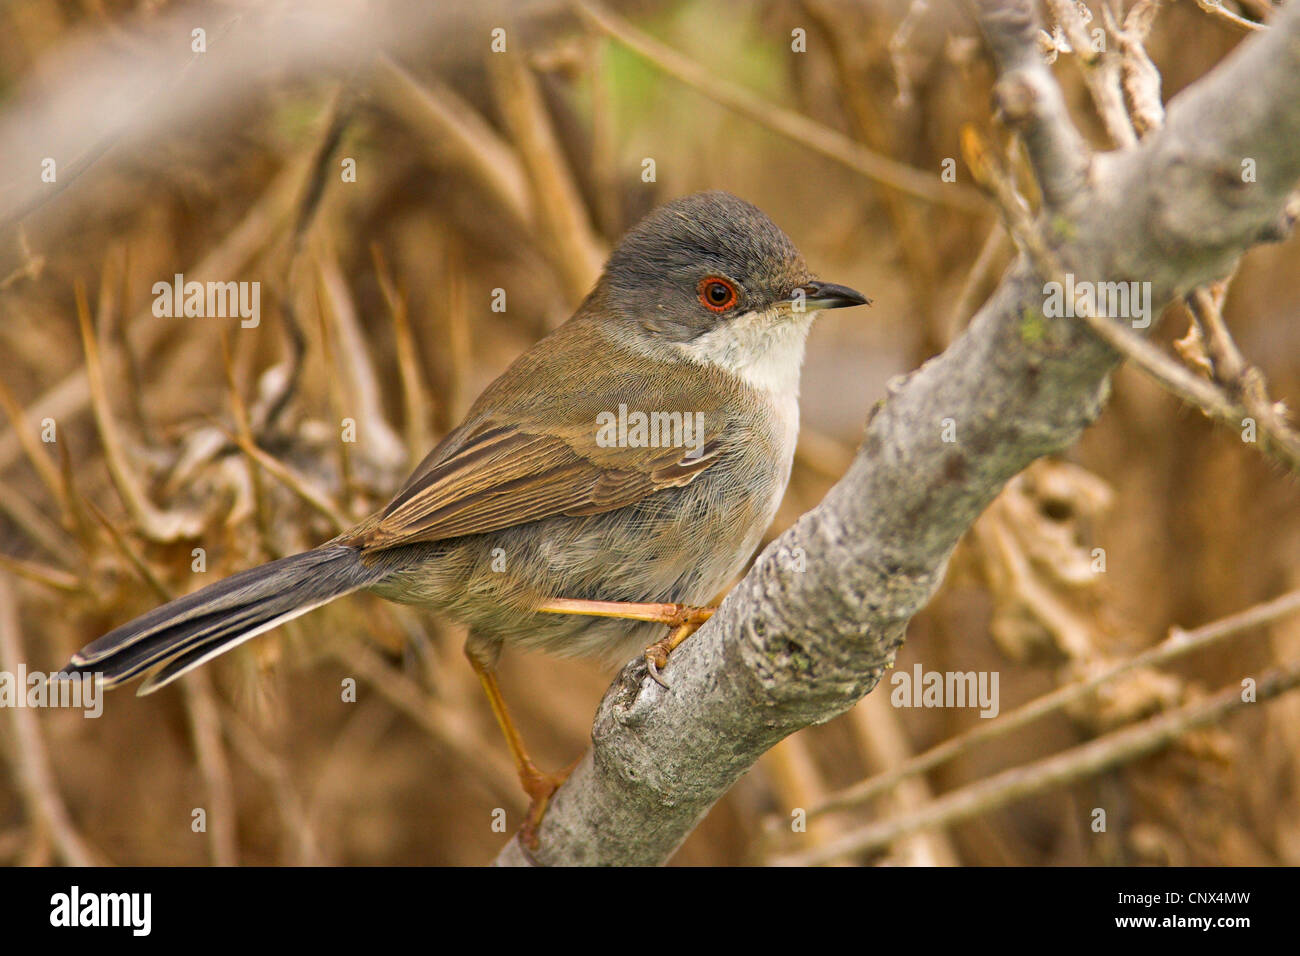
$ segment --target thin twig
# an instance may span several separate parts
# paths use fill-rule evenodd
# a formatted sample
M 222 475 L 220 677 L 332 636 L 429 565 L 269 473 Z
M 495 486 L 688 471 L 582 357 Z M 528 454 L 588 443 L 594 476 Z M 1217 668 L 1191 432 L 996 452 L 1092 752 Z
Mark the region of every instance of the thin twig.
M 765 755 L 762 762 L 771 780 L 775 798 L 783 805 L 799 808 L 824 799 L 826 791 L 826 782 L 813 756 L 806 734 L 794 734 L 780 742 Z M 841 834 L 837 821 L 822 820 L 814 823 L 801 832 L 804 839 L 816 847 Z
M 891 224 L 916 320 L 908 326 L 915 331 L 914 353 L 924 359 L 945 347 L 944 332 L 936 322 L 939 266 L 930 213 L 903 194 L 875 180 L 872 187 Z M 899 139 L 896 118 L 862 79 L 861 46 L 854 30 L 844 28 L 843 13 L 838 7 L 816 0 L 800 0 L 799 7 L 817 28 L 829 52 L 829 58 L 838 81 L 835 86 L 843 102 L 854 138 L 882 155 Z M 908 34 L 906 24 L 926 4 L 918 1 L 909 10 L 890 44 L 902 97 L 906 82 L 901 62 L 901 50 L 894 41 L 903 42 Z
M 74 547 L 69 544 L 65 531 L 47 517 L 44 511 L 33 503 L 21 492 L 7 483 L 0 481 L 0 511 L 9 516 L 15 526 L 27 536 L 31 542 L 48 553 L 66 566 L 73 567 L 79 563 L 79 557 Z
M 246 442 L 238 435 L 226 430 L 227 434 L 233 442 L 278 480 L 331 522 L 336 532 L 342 532 L 354 524 L 334 503 L 329 496 L 312 485 L 310 481 L 290 467 L 255 445 Z
M 400 65 L 385 56 L 379 56 L 370 77 L 370 90 L 376 102 L 418 134 L 439 165 L 453 162 L 474 177 L 496 201 L 520 223 L 532 222 L 532 213 L 526 174 L 516 155 L 478 112 L 446 86 L 434 80 L 418 81 Z
M 489 56 L 489 75 L 493 82 L 496 100 L 522 160 L 530 183 L 534 209 L 543 245 L 560 275 L 571 302 L 575 304 L 588 294 L 599 276 L 607 251 L 592 229 L 590 219 L 556 136 L 535 79 L 527 65 L 517 51 L 510 56 Z
M 9 287 L 22 280 L 33 280 L 38 279 L 42 272 L 46 263 L 45 257 L 40 255 L 34 255 L 30 247 L 24 226 L 20 224 L 17 230 L 17 241 L 22 263 L 0 281 L 0 292 L 6 291 Z
M 1287 421 L 1282 405 L 1268 398 L 1266 381 L 1261 370 L 1247 361 L 1232 338 L 1221 311 L 1228 279 L 1211 287 L 1203 287 L 1193 291 L 1186 300 L 1197 326 L 1201 331 L 1214 378 L 1234 399 L 1238 400 L 1257 426 L 1257 430 L 1271 442 L 1287 449 L 1300 451 L 1300 434 Z
M 76 593 L 83 589 L 83 582 L 74 575 L 59 569 L 37 564 L 29 561 L 25 561 L 0 553 L 0 569 L 59 591 Z
M 57 780 L 52 770 L 37 719 L 29 707 L 8 707 L 15 745 L 13 758 L 16 782 L 29 816 L 48 832 L 63 860 L 71 866 L 106 865 L 104 858 L 85 841 L 74 825 L 61 796 Z M 0 576 L 0 671 L 15 673 L 24 659 L 17 610 L 8 581 Z
M 236 803 L 228 759 L 222 739 L 222 715 L 218 709 L 209 671 L 200 669 L 187 675 L 180 681 L 193 744 L 209 805 L 207 817 L 211 862 L 217 866 L 235 866 L 239 864 Z
M 389 665 L 369 646 L 353 639 L 333 649 L 334 656 L 351 672 L 363 679 L 395 708 L 423 729 L 478 777 L 498 798 L 517 799 L 520 793 L 515 772 L 499 746 L 495 746 L 459 713 L 448 708 L 399 671 Z
M 308 236 L 330 181 L 330 163 L 354 115 L 356 96 L 353 89 L 354 78 L 351 72 L 346 80 L 336 85 L 327 100 L 324 112 L 323 131 L 317 141 L 292 222 L 283 281 L 284 294 L 280 303 L 283 329 L 288 339 L 289 353 L 286 370 L 275 393 L 264 402 L 261 417 L 251 423 L 257 436 L 277 427 L 280 416 L 287 408 L 300 380 L 306 348 L 306 342 L 293 300 L 293 292 L 301 268 Z
M 370 248 L 376 279 L 393 323 L 394 333 L 394 349 L 396 353 L 403 405 L 403 416 L 407 454 L 410 465 L 418 462 L 428 448 L 432 433 L 430 422 L 432 403 L 420 370 L 416 347 L 405 298 L 397 288 L 378 242 L 372 242 Z
M 1300 663 L 1267 673 L 1258 680 L 1255 697 L 1247 701 L 1240 686 L 1232 685 L 1213 696 L 1189 704 L 1031 764 L 1008 770 L 941 796 L 932 803 L 909 814 L 865 826 L 824 847 L 775 858 L 775 865 L 816 865 L 830 862 L 844 856 L 882 849 L 901 837 L 978 817 L 1032 795 L 1063 787 L 1141 758 L 1166 747 L 1193 730 L 1212 724 L 1254 701 L 1264 702 L 1300 686 Z
M 339 458 L 340 492 L 343 513 L 351 514 L 358 497 L 352 458 L 352 441 L 347 441 L 342 433 L 344 417 L 353 417 L 353 431 L 360 431 L 365 423 L 357 416 L 348 416 L 342 379 L 336 358 L 337 350 L 334 339 L 335 330 L 330 319 L 330 314 L 337 314 L 333 294 L 327 283 L 324 263 L 318 257 L 316 264 L 317 312 L 321 337 L 321 353 L 327 376 L 327 393 L 334 420 L 331 430 L 336 436 L 335 443 Z
M 933 747 L 887 773 L 878 775 L 832 795 L 825 801 L 808 809 L 809 818 L 862 805 L 891 789 L 904 779 L 924 773 L 965 753 L 975 746 L 1004 736 L 1048 715 L 1059 711 L 1105 684 L 1139 669 L 1160 667 L 1220 641 L 1263 626 L 1289 614 L 1300 612 L 1300 590 L 1296 590 L 1188 632 L 1174 627 L 1163 641 L 1138 654 L 1080 681 L 1060 687 L 992 721 L 981 722 L 972 729 Z
M 140 533 L 152 541 L 168 542 L 197 537 L 206 522 L 200 515 L 184 513 L 178 510 L 164 511 L 157 509 L 145 494 L 129 468 L 109 402 L 102 364 L 83 285 L 77 281 L 75 288 L 78 318 L 85 350 L 87 374 L 92 407 L 100 435 L 106 462 L 111 478 Z
M 1011 250 L 1010 238 L 1003 222 L 999 219 L 992 224 L 975 260 L 968 271 L 966 278 L 949 314 L 946 334 L 949 340 L 955 338 L 974 313 L 987 294 L 986 288 L 999 264 Z
M 221 723 L 209 674 L 205 669 L 185 676 L 180 683 L 198 765 L 204 782 L 210 811 L 208 815 L 211 825 L 209 845 L 213 864 L 219 866 L 238 866 L 235 797 L 227 758 L 221 738 Z M 87 505 L 109 533 L 115 545 L 141 577 L 164 602 L 172 600 L 176 593 L 164 583 L 114 524 L 91 501 Z
M 905 763 L 911 753 L 911 742 L 899 714 L 884 693 L 867 695 L 849 714 L 849 721 L 874 766 L 888 768 Z M 906 865 L 933 866 L 957 866 L 962 860 L 950 834 L 937 830 L 929 833 L 920 833 L 893 846 L 894 856 Z M 925 804 L 935 797 L 928 781 L 914 777 L 901 783 L 891 800 L 882 804 L 882 815 Z
M 236 380 L 234 362 L 228 336 L 223 335 L 221 339 L 222 365 L 225 377 L 231 410 L 241 449 L 256 446 L 246 406 Z M 264 546 L 268 553 L 274 553 L 274 546 L 270 534 L 270 524 L 262 473 L 257 461 L 245 453 L 248 458 L 249 477 L 252 491 L 255 523 Z
M 1084 19 L 1085 6 L 1073 0 L 1047 0 L 1047 5 L 1070 43 L 1095 106 L 1114 144 L 1122 150 L 1136 146 L 1138 138 L 1125 106 L 1121 86 L 1121 63 L 1111 54 L 1097 49 L 1088 30 L 1088 21 Z
M 1144 45 L 1159 7 L 1160 0 L 1137 0 L 1120 25 L 1108 5 L 1101 7 L 1106 28 L 1119 40 L 1124 89 L 1128 95 L 1129 109 L 1137 135 L 1141 139 L 1164 124 L 1164 109 L 1161 94 L 1161 76 L 1146 51 Z
M 257 733 L 233 710 L 222 707 L 216 715 L 232 747 L 242 760 L 269 784 L 274 795 L 273 801 L 287 832 L 292 835 L 294 846 L 294 866 L 318 866 L 329 864 L 319 845 L 319 841 L 304 800 L 294 780 L 294 776 L 282 758 L 264 744 Z
M 1249 32 L 1267 29 L 1266 25 L 1254 22 L 1237 14 L 1223 6 L 1221 0 L 1196 0 L 1197 5 L 1204 11 L 1214 17 L 1239 29 Z
M 384 414 L 382 389 L 368 337 L 361 327 L 357 309 L 336 251 L 327 245 L 316 259 L 320 286 L 327 309 L 322 311 L 331 319 L 329 345 L 335 350 L 327 359 L 330 365 L 337 365 L 339 374 L 331 377 L 347 388 L 340 390 L 340 397 L 346 396 L 351 416 L 357 423 L 357 450 L 363 457 L 386 471 L 400 468 L 406 455 L 403 444 Z
M 877 153 L 808 117 L 770 102 L 739 85 L 712 75 L 690 59 L 638 30 L 625 20 L 591 0 L 572 0 L 579 13 L 596 27 L 669 75 L 725 107 L 863 175 L 916 198 L 978 214 L 986 212 L 988 207 L 976 190 L 962 184 L 942 182 L 937 174 L 925 172 Z
M 448 431 L 457 424 L 466 412 L 472 396 L 467 393 L 473 370 L 473 343 L 467 284 L 465 255 L 460 240 L 450 233 L 443 235 L 443 249 L 440 285 L 443 293 L 440 297 L 442 308 L 434 308 L 435 337 L 446 357 L 442 365 L 444 379 L 440 393 L 442 397 L 441 410 L 443 417 L 442 423 Z
M 300 163 L 293 163 L 262 192 L 236 227 L 226 233 L 219 245 L 200 260 L 182 271 L 188 280 L 205 281 L 237 274 L 262 250 L 287 219 L 305 167 Z M 65 421 L 89 405 L 90 395 L 87 370 L 83 368 L 73 372 L 28 404 L 27 426 L 37 432 L 43 417 L 55 418 L 66 428 Z M 136 313 L 129 327 L 136 332 L 135 345 L 139 354 L 146 354 L 173 330 L 173 324 L 155 319 L 151 303 Z M 6 468 L 21 452 L 16 434 L 2 434 L 0 438 L 0 470 Z M 213 323 L 201 323 L 190 327 L 201 343 L 219 327 Z
M 35 435 L 27 426 L 27 416 L 8 386 L 0 379 L 0 407 L 4 412 L 24 453 L 60 508 L 66 515 L 68 510 L 67 492 L 56 465 L 45 452 Z

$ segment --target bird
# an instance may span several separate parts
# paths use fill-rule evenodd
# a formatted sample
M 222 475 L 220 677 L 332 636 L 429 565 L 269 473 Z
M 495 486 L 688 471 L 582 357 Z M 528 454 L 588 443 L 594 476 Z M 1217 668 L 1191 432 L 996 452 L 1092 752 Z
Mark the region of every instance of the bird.
M 860 292 L 815 278 L 791 239 L 759 208 L 729 193 L 711 190 L 670 201 L 649 213 L 620 239 L 593 288 L 571 317 L 517 358 L 419 464 L 387 505 L 346 532 L 311 550 L 236 573 L 119 626 L 77 652 L 62 674 L 96 675 L 108 688 L 144 676 L 139 694 L 151 693 L 255 636 L 352 592 L 366 591 L 391 601 L 434 609 L 467 626 L 466 656 L 478 674 L 530 802 L 522 833 L 531 846 L 549 799 L 566 775 L 538 771 L 515 728 L 495 677 L 503 647 L 622 662 L 641 650 L 651 677 L 662 683 L 670 653 L 713 613 L 708 603 L 743 570 L 775 515 L 790 476 L 799 425 L 799 383 L 807 336 L 819 311 L 870 303 Z

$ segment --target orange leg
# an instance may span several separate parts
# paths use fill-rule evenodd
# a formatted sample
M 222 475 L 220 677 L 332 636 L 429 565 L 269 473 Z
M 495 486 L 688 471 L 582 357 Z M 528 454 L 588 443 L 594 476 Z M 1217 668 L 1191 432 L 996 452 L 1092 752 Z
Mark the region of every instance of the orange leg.
M 537 849 L 537 830 L 553 794 L 569 775 L 576 763 L 558 773 L 547 774 L 540 771 L 529 756 L 504 700 L 494 670 L 484 664 L 467 650 L 467 656 L 479 678 L 498 724 L 502 731 L 515 763 L 521 785 L 531 801 L 520 833 L 521 839 L 529 849 Z
M 668 636 L 648 646 L 644 652 L 650 676 L 662 686 L 669 688 L 659 672 L 666 666 L 669 654 L 711 617 L 717 608 L 665 603 L 643 603 L 576 600 L 560 598 L 543 603 L 537 610 L 542 613 L 571 614 L 617 618 L 666 624 L 673 629 Z

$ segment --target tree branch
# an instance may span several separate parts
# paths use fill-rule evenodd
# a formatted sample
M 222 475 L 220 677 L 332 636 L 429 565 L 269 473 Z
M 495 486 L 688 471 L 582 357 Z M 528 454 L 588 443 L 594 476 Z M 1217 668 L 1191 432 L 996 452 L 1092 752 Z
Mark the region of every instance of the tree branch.
M 1043 316 L 1044 285 L 1023 258 L 1014 265 L 967 330 L 946 352 L 916 370 L 877 407 L 853 465 L 824 501 L 767 548 L 711 621 L 674 654 L 665 672 L 670 691 L 649 680 L 642 663 L 629 663 L 603 700 L 593 727 L 593 747 L 557 794 L 542 825 L 535 861 L 514 839 L 497 859 L 500 864 L 647 864 L 665 862 L 719 797 L 768 749 L 787 734 L 845 712 L 874 687 L 902 641 L 908 620 L 933 596 L 957 540 L 1009 479 L 1036 458 L 1068 447 L 1102 410 L 1119 356 L 1080 320 Z M 1039 85 L 1027 115 L 1044 141 L 1029 151 L 1037 174 L 1058 208 L 1048 214 L 1055 253 L 1081 279 L 1150 281 L 1153 307 L 1227 273 L 1241 252 L 1269 233 L 1300 170 L 1300 9 L 1293 5 L 1280 12 L 1269 30 L 1246 40 L 1222 65 L 1171 102 L 1166 125 L 1133 149 L 1093 156 L 1083 178 L 1059 91 Z M 1001 64 L 1028 64 L 1033 22 L 1028 0 L 981 1 L 981 21 Z M 1258 182 L 1242 182 L 1241 162 L 1254 159 Z

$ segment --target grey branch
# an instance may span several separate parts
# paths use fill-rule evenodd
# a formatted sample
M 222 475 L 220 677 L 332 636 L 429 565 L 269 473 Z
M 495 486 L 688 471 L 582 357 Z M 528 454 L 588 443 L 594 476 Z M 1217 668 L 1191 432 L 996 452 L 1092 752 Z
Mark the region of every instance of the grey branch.
M 1037 47 L 1038 25 L 1031 8 L 1018 4 L 991 6 L 983 17 L 987 36 L 1000 76 L 995 92 L 999 113 L 1004 122 L 1021 133 L 1038 176 L 1045 203 L 1052 209 L 1081 195 L 1091 157 L 1087 146 L 1075 127 L 1065 107 L 1062 93 Z
M 501 864 L 656 864 L 667 860 L 710 808 L 761 755 L 788 734 L 844 713 L 875 686 L 903 639 L 908 620 L 933 596 L 957 540 L 1010 478 L 1037 458 L 1067 448 L 1101 412 L 1119 356 L 1079 320 L 1043 317 L 1043 282 L 1022 259 L 1013 266 L 962 337 L 895 387 L 874 412 L 852 466 L 823 502 L 767 548 L 711 621 L 674 653 L 665 674 L 672 689 L 659 688 L 635 661 L 622 672 L 599 706 L 590 750 L 556 796 L 542 825 L 535 859 L 512 840 L 496 861 Z M 1170 103 L 1167 124 L 1134 149 L 1088 156 L 1047 73 L 1035 66 L 1030 2 L 979 3 L 982 24 L 1003 73 L 998 97 L 1018 103 L 1016 116 L 1046 197 L 1056 255 L 1082 281 L 1151 281 L 1153 307 L 1227 273 L 1244 250 L 1271 234 L 1300 168 L 1300 5 L 1287 5 L 1267 31 L 1248 38 L 1221 65 Z M 1254 160 L 1257 182 L 1243 183 L 1242 161 Z M 943 441 L 948 421 L 957 441 Z

